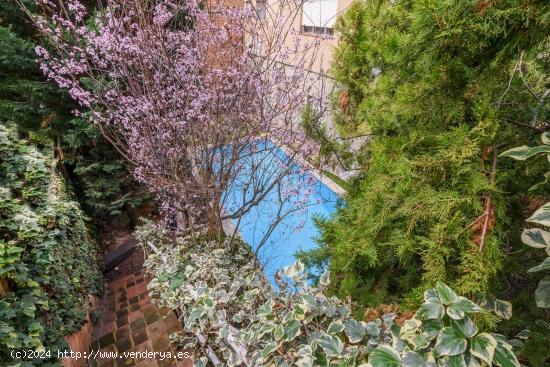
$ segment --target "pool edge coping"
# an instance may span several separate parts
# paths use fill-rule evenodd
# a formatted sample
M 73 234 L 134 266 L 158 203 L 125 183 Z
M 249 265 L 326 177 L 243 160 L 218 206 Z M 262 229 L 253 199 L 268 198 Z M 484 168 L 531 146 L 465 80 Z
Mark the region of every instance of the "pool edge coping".
M 334 192 L 338 197 L 343 198 L 347 194 L 346 190 L 331 179 L 328 176 L 324 175 L 320 169 L 316 168 L 308 161 L 295 152 L 291 155 L 288 154 L 288 152 L 293 150 L 289 147 L 288 147 L 283 144 L 280 145 L 276 144 L 277 147 L 282 150 L 288 156 L 292 156 L 295 160 L 299 161 L 300 164 L 309 168 L 308 172 L 310 172 L 315 178 L 326 186 Z

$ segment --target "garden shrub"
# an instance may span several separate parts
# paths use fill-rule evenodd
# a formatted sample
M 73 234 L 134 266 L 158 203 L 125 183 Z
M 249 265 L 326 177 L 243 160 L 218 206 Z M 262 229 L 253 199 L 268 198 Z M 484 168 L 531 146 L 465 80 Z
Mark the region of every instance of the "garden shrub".
M 550 269 L 550 232 L 547 230 L 550 226 L 550 202 L 548 202 L 536 210 L 527 220 L 533 227 L 524 229 L 521 238 L 523 243 L 533 248 L 545 251 L 546 256 L 541 263 L 528 269 L 529 273 L 548 272 Z M 537 156 L 541 156 L 546 157 L 546 162 L 550 161 L 550 133 L 545 131 L 541 136 L 542 145 L 534 147 L 522 146 L 510 149 L 500 155 L 522 161 Z M 550 308 L 550 275 L 545 275 L 539 282 L 535 294 L 535 300 L 538 307 L 543 308 Z M 550 178 L 550 172 L 546 172 L 544 181 L 533 186 L 528 190 L 533 191 L 546 186 Z
M 8 291 L 0 297 L 0 365 L 7 365 L 8 361 L 14 362 L 9 355 L 12 350 L 35 350 L 50 351 L 52 360 L 57 358 L 56 350 L 64 350 L 67 346 L 63 337 L 79 330 L 83 324 L 89 304 L 89 296 L 100 291 L 103 281 L 99 266 L 98 247 L 88 230 L 87 219 L 67 188 L 61 175 L 57 172 L 54 161 L 19 135 L 15 125 L 2 123 L 0 127 L 0 278 L 7 282 Z M 46 363 L 37 359 L 34 363 Z M 28 361 L 22 365 L 30 365 Z
M 403 366 L 520 366 L 511 344 L 520 345 L 520 340 L 509 341 L 501 335 L 484 332 L 476 326 L 473 316 L 483 310 L 467 298 L 459 296 L 451 289 L 441 282 L 424 293 L 424 302 L 413 317 L 400 326 L 395 321 L 396 313 L 385 314 L 372 321 L 366 322 L 352 318 L 350 305 L 336 297 L 328 297 L 325 292 L 330 278 L 327 272 L 321 276 L 317 287 L 309 286 L 304 265 L 300 262 L 282 269 L 276 276 L 278 291 L 273 291 L 260 268 L 244 244 L 231 246 L 228 240 L 222 243 L 184 237 L 172 238 L 151 222 L 147 222 L 138 232 L 138 239 L 143 246 L 154 249 L 146 261 L 147 270 L 154 276 L 148 286 L 151 294 L 157 297 L 160 305 L 177 310 L 184 327 L 185 335 L 171 335 L 173 339 L 181 341 L 183 347 L 195 349 L 195 366 L 217 365 L 224 366 L 370 366 L 374 367 Z
M 499 159 L 493 171 L 493 158 L 506 146 L 533 139 L 538 130 L 548 128 L 550 99 L 538 101 L 548 88 L 549 53 L 548 46 L 550 6 L 547 1 L 500 1 L 406 0 L 402 1 L 355 1 L 338 20 L 335 30 L 339 37 L 332 68 L 333 75 L 349 98 L 347 110 L 338 109 L 336 121 L 351 134 L 371 134 L 372 138 L 363 148 L 362 174 L 335 216 L 321 221 L 320 247 L 309 254 L 312 263 L 328 263 L 332 275 L 331 292 L 341 297 L 349 297 L 366 307 L 386 301 L 417 308 L 425 290 L 442 280 L 461 293 L 497 294 L 501 298 L 514 298 L 524 287 L 506 287 L 502 284 L 518 284 L 516 273 L 518 257 L 508 255 L 522 248 L 516 231 L 523 223 L 522 187 L 533 180 L 532 172 L 528 174 L 505 160 Z M 481 229 L 486 220 L 488 224 L 482 238 Z

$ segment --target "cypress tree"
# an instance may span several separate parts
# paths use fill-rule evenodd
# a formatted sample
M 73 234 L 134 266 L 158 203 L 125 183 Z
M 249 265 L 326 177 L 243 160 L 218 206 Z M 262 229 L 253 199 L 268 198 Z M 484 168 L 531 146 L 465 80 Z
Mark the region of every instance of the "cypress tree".
M 464 294 L 486 294 L 499 288 L 494 285 L 512 259 L 506 255 L 521 245 L 516 240 L 522 218 L 520 201 L 534 173 L 527 175 L 519 167 L 497 159 L 494 173 L 493 158 L 500 148 L 535 139 L 540 130 L 546 129 L 549 121 L 548 104 L 541 106 L 532 94 L 541 95 L 548 86 L 550 5 L 543 1 L 356 1 L 336 25 L 341 42 L 335 53 L 334 74 L 350 97 L 350 110 L 338 112 L 336 118 L 343 133 L 372 133 L 374 141 L 363 148 L 368 158 L 361 179 L 357 180 L 344 208 L 331 220 L 318 220 L 322 230 L 320 249 L 310 254 L 310 261 L 322 262 L 329 260 L 335 283 L 334 290 L 341 296 L 351 296 L 366 306 L 394 300 L 414 304 L 421 299 L 423 290 L 434 285 L 438 280 L 447 282 Z M 533 124 L 532 117 L 536 108 L 539 120 Z M 521 62 L 523 78 L 517 69 Z

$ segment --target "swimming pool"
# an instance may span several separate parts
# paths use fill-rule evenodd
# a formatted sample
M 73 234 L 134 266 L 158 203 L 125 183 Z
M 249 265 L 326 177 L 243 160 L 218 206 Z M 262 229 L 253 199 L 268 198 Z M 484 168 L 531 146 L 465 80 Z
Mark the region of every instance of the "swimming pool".
M 289 163 L 292 173 L 285 177 L 284 188 L 293 190 L 290 202 L 284 202 L 281 206 L 280 193 L 275 189 L 271 190 L 263 200 L 242 217 L 238 227 L 239 235 L 255 252 L 261 244 L 258 256 L 263 265 L 267 277 L 274 284 L 274 274 L 282 267 L 295 263 L 295 254 L 301 250 L 308 250 L 318 247 L 314 239 L 318 234 L 318 230 L 313 221 L 314 215 L 328 217 L 335 212 L 340 199 L 337 194 L 315 177 L 294 163 Z M 282 150 L 269 141 L 264 141 L 265 147 L 255 154 L 254 163 L 244 163 L 243 168 L 239 174 L 239 179 L 246 181 L 259 172 L 273 173 L 275 165 L 274 161 L 283 161 L 290 162 L 288 155 Z M 226 191 L 226 205 L 239 207 L 243 201 L 243 189 L 238 189 Z M 274 229 L 268 234 L 272 223 L 281 207 L 288 213 Z M 252 173 L 254 164 L 259 168 Z M 237 226 L 237 220 L 233 220 L 233 224 Z M 246 196 L 251 195 L 247 191 Z M 263 238 L 267 235 L 267 241 Z

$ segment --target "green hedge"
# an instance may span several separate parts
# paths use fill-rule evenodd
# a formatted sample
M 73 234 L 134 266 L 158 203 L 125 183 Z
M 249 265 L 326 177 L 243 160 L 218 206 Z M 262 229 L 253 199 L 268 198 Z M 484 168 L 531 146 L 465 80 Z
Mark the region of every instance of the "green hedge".
M 83 214 L 78 203 L 72 199 L 61 176 L 57 173 L 50 158 L 21 137 L 14 125 L 0 124 L 0 278 L 7 280 L 9 291 L 0 298 L 0 366 L 11 360 L 10 351 L 20 349 L 49 350 L 56 351 L 67 347 L 63 337 L 80 329 L 84 321 L 89 294 L 99 293 L 102 282 L 96 243 L 88 232 L 87 219 Z

